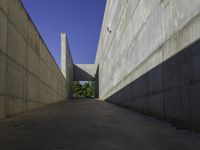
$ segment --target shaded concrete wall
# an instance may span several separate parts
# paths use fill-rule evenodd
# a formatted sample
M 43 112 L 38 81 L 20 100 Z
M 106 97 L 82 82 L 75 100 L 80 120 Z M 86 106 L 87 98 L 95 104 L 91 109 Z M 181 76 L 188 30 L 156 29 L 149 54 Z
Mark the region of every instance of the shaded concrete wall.
M 200 122 L 200 113 L 199 109 L 200 105 L 199 101 L 200 97 L 199 92 L 200 86 L 199 81 L 200 73 L 200 49 L 199 45 L 200 31 L 200 0 L 142 0 L 108 0 L 105 13 L 95 64 L 99 66 L 99 95 L 101 99 L 127 107 L 147 114 L 151 114 L 155 116 L 169 121 L 178 122 L 188 127 L 199 130 Z
M 69 91 L 67 91 L 69 85 L 69 81 L 65 79 L 55 61 L 51 55 L 48 49 L 31 20 L 26 11 L 19 0 L 0 0 L 0 118 L 4 118 L 20 113 L 52 103 L 64 100 L 66 100 L 69 95 Z M 72 76 L 72 60 L 70 57 L 68 64 L 69 76 Z
M 73 74 L 74 76 L 74 81 L 93 81 L 95 80 L 95 76 L 96 72 L 95 73 L 96 69 L 95 71 L 95 65 L 93 64 L 74 64 Z

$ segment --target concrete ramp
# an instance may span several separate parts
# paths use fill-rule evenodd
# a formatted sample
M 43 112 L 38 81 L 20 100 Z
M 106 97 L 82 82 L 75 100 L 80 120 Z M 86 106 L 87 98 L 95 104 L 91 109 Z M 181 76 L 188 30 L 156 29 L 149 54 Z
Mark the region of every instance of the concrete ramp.
M 64 102 L 39 109 L 27 113 L 4 121 L 0 121 L 0 150 L 15 150 L 16 148 L 20 150 L 200 150 L 200 136 L 187 130 L 176 129 L 173 125 L 130 111 L 102 101 L 92 100 L 85 100 L 72 100 L 68 102 Z

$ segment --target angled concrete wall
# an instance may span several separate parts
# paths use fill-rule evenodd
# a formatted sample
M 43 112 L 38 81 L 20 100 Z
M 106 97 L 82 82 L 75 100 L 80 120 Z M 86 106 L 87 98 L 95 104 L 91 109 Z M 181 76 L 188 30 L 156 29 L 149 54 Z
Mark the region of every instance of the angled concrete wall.
M 99 93 L 100 99 L 106 100 L 147 114 L 151 114 L 155 116 L 169 121 L 181 123 L 181 124 L 200 131 L 200 113 L 199 109 L 200 105 L 199 98 L 200 82 L 200 64 L 199 60 L 200 56 L 199 42 L 200 36 L 200 0 L 141 0 L 108 0 L 105 13 L 97 54 L 96 59 L 96 66 L 99 66 Z
M 36 108 L 52 103 L 60 101 L 65 100 L 69 97 L 70 90 L 69 86 L 70 86 L 69 80 L 66 80 L 54 60 L 49 51 L 31 20 L 26 11 L 19 0 L 0 0 L 0 118 L 4 118 Z M 68 73 L 71 79 L 73 69 L 71 56 L 68 60 Z
M 96 69 L 95 71 L 95 65 L 93 64 L 74 64 L 73 70 L 74 80 L 75 81 L 94 81 L 95 79 L 96 71 L 95 73 Z

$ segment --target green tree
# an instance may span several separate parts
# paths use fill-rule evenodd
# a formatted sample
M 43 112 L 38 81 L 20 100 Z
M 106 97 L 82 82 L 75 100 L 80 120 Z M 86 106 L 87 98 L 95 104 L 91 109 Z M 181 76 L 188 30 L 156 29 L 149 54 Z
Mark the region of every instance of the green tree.
M 95 96 L 95 85 L 94 81 L 83 82 L 85 83 L 81 84 L 79 81 L 75 81 L 73 84 L 73 87 L 74 97 L 80 97 L 84 98 L 82 97 L 89 98 L 94 98 Z
M 76 97 L 80 97 L 82 94 L 82 86 L 79 81 L 74 81 L 73 84 L 73 96 Z
M 93 81 L 89 81 L 91 82 L 88 82 L 86 90 L 87 90 L 87 96 L 90 97 L 95 97 L 95 85 Z

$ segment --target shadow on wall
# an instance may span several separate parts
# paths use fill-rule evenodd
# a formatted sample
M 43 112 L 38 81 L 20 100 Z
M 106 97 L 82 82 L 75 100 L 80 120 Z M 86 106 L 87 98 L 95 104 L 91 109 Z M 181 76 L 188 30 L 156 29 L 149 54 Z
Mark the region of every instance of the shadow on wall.
M 190 46 L 186 48 L 176 55 L 161 64 L 145 74 L 122 89 L 113 95 L 109 97 L 106 101 L 112 103 L 147 114 L 168 121 L 172 122 L 182 127 L 186 127 L 191 128 L 195 130 L 200 131 L 200 71 L 200 40 Z
M 87 72 L 81 68 L 74 64 L 74 81 L 93 81 L 96 79 L 94 77 Z
M 95 98 L 99 98 L 99 66 L 98 64 L 95 76 Z

